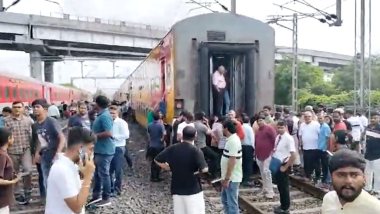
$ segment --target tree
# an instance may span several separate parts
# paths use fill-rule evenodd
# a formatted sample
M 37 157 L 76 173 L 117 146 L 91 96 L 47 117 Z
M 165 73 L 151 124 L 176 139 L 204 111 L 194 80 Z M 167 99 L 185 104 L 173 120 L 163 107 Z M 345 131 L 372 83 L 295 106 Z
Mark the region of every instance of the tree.
M 332 83 L 338 91 L 349 91 L 354 90 L 355 77 L 354 68 L 354 61 L 352 63 L 342 68 L 337 69 L 333 70 L 334 75 L 332 79 Z M 380 90 L 380 56 L 373 56 L 372 59 L 372 65 L 371 86 L 371 90 Z M 369 78 L 369 72 L 368 74 L 369 66 L 369 60 L 367 60 L 365 70 L 364 77 L 365 87 L 368 88 Z M 358 61 L 357 64 L 356 75 L 357 85 L 356 90 L 360 90 L 360 66 Z
M 298 85 L 299 93 L 301 93 L 301 90 L 306 90 L 306 92 L 319 95 L 332 95 L 335 91 L 334 86 L 329 83 L 324 81 L 324 73 L 322 69 L 316 66 L 311 65 L 304 62 L 299 62 L 298 69 Z M 275 96 L 276 104 L 287 105 L 291 105 L 292 70 L 292 58 L 285 56 L 285 58 L 280 64 L 276 66 L 275 83 Z

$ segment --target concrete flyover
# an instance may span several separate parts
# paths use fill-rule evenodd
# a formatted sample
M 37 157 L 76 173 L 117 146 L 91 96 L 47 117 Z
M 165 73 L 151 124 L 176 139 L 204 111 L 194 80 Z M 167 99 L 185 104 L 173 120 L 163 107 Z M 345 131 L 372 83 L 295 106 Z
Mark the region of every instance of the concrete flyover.
M 325 80 L 330 81 L 333 75 L 332 70 L 338 68 L 345 66 L 353 62 L 354 58 L 353 56 L 321 51 L 306 49 L 298 49 L 299 60 L 315 66 L 319 66 L 321 68 L 325 71 Z M 276 63 L 280 63 L 284 58 L 285 55 L 292 55 L 292 47 L 276 46 L 276 52 L 275 57 Z
M 31 76 L 42 80 L 41 65 L 41 61 L 44 61 L 44 57 L 49 57 L 49 62 L 54 62 L 51 57 L 60 60 L 60 56 L 89 57 L 120 59 L 135 59 L 139 60 L 145 57 L 149 53 L 152 48 L 156 46 L 162 37 L 167 33 L 168 29 L 147 25 L 118 21 L 87 17 L 82 17 L 66 14 L 50 13 L 46 16 L 40 15 L 30 15 L 4 12 L 0 12 L 0 49 L 5 50 L 24 51 L 31 54 Z M 45 66 L 45 73 L 53 73 L 53 71 L 46 71 L 54 66 Z

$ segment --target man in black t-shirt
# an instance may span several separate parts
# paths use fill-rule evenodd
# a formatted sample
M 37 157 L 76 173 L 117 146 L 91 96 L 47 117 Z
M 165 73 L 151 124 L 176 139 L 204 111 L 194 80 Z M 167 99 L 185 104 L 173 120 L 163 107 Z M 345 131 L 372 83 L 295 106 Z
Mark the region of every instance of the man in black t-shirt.
M 195 128 L 190 126 L 186 126 L 183 131 L 182 141 L 165 149 L 165 150 L 155 157 L 155 163 L 165 170 L 171 170 L 172 174 L 171 189 L 171 193 L 173 196 L 174 210 L 174 214 L 205 214 L 205 204 L 200 179 L 197 174 L 207 172 L 208 168 L 202 152 L 197 147 L 193 145 L 195 140 L 196 132 Z
M 371 112 L 371 122 L 366 129 L 365 133 L 366 137 L 366 147 L 364 155 L 367 163 L 366 168 L 366 172 L 368 176 L 366 176 L 367 181 L 366 184 L 365 189 L 370 192 L 380 192 L 380 135 L 380 123 L 379 125 L 380 117 L 377 112 Z

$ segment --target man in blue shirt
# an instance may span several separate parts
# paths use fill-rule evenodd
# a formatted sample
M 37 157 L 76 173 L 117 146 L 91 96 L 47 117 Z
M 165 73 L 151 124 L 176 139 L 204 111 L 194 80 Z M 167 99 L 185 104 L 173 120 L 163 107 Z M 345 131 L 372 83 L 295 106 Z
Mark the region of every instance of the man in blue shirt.
M 97 136 L 97 140 L 94 147 L 94 155 L 95 163 L 96 167 L 94 177 L 94 185 L 92 198 L 87 205 L 94 204 L 98 207 L 102 207 L 104 206 L 111 205 L 110 197 L 111 191 L 110 168 L 111 162 L 115 153 L 115 146 L 114 141 L 112 135 L 113 124 L 113 120 L 108 109 L 109 101 L 107 97 L 103 96 L 98 96 L 96 99 L 96 108 L 98 115 L 93 124 L 92 129 Z M 102 186 L 103 188 L 102 196 L 100 195 Z
M 160 168 L 154 161 L 155 157 L 161 152 L 164 150 L 165 146 L 164 139 L 165 139 L 166 131 L 164 126 L 160 120 L 160 117 L 158 112 L 154 112 L 153 115 L 153 119 L 154 121 L 149 125 L 147 130 L 148 132 L 149 142 L 147 154 L 147 158 L 149 158 L 151 162 L 151 181 L 154 182 L 158 182 L 162 180 L 159 178 Z
M 320 130 L 318 138 L 318 159 L 316 162 L 319 166 L 315 169 L 320 169 L 319 164 L 320 162 L 322 165 L 322 175 L 323 173 L 322 181 L 323 185 L 327 186 L 328 170 L 328 164 L 329 156 L 327 152 L 327 146 L 329 143 L 330 136 L 331 134 L 331 130 L 329 126 L 327 124 L 324 119 L 324 117 L 322 114 L 318 114 L 318 121 L 320 124 Z M 316 179 L 319 180 L 320 175 L 320 171 L 318 174 L 316 171 Z

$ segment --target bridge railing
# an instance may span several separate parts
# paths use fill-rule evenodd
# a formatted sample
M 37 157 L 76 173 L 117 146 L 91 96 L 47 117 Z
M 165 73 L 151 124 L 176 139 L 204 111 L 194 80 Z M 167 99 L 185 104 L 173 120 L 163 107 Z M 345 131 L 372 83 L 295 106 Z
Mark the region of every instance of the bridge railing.
M 159 26 L 148 25 L 148 24 L 137 23 L 122 21 L 107 19 L 98 18 L 85 16 L 80 16 L 76 15 L 59 13 L 55 12 L 43 12 L 41 11 L 39 15 L 42 16 L 46 16 L 54 18 L 58 18 L 70 20 L 82 21 L 89 22 L 93 22 L 102 24 L 106 24 L 113 25 L 130 27 L 146 29 L 150 30 L 160 30 L 167 31 L 170 29 L 165 27 Z

